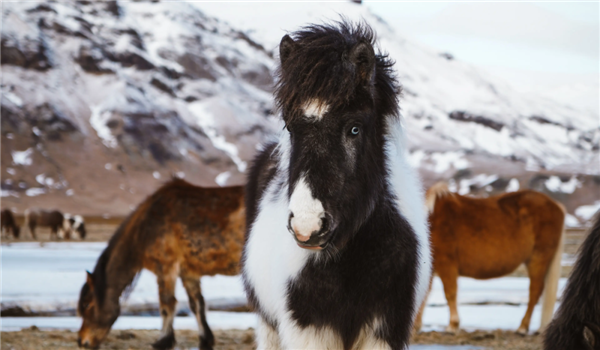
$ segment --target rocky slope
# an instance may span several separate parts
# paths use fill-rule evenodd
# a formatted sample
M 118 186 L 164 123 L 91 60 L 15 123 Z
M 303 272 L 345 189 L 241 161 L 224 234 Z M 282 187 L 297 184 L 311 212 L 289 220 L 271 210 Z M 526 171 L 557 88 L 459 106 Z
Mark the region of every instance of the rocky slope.
M 218 4 L 167 2 L 79 2 L 67 3 L 9 3 L 3 5 L 2 52 L 2 205 L 20 211 L 29 206 L 58 207 L 89 214 L 122 215 L 170 176 L 182 176 L 195 183 L 210 186 L 240 184 L 247 165 L 261 143 L 282 128 L 274 113 L 271 94 L 278 42 L 284 33 L 307 23 L 339 18 L 338 13 L 355 20 L 363 18 L 375 28 L 381 45 L 396 61 L 398 76 L 405 89 L 401 102 L 409 137 L 410 157 L 428 185 L 440 179 L 451 179 L 451 184 L 458 192 L 484 195 L 527 187 L 544 191 L 565 202 L 573 215 L 578 208 L 581 215 L 569 217 L 573 224 L 583 221 L 600 203 L 599 129 L 597 112 L 555 102 L 546 98 L 518 94 L 507 85 L 472 66 L 409 41 L 363 7 L 352 3 L 320 4 L 272 4 L 258 12 L 255 4 L 237 4 L 234 8 Z

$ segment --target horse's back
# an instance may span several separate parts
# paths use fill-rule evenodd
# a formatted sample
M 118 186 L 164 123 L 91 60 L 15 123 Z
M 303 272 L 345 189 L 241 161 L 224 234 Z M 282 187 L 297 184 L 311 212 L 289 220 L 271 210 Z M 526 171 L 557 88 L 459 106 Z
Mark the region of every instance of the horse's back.
M 243 204 L 244 190 L 242 186 L 219 188 L 206 188 L 195 186 L 184 181 L 176 179 L 166 184 L 143 202 L 131 216 L 130 225 L 133 234 L 137 236 L 136 240 L 146 247 L 144 262 L 145 267 L 153 271 L 164 265 L 179 262 L 182 270 L 193 271 L 218 271 L 201 274 L 230 274 L 236 272 L 244 237 L 245 209 Z
M 554 250 L 558 244 L 563 226 L 564 214 L 559 204 L 543 194 L 527 190 L 486 198 L 474 198 L 452 194 L 436 199 L 435 209 L 431 215 L 431 235 L 434 248 L 434 260 L 438 260 L 436 265 L 450 261 L 458 264 L 459 274 L 476 278 L 492 278 L 510 273 L 531 256 L 535 249 L 548 248 Z

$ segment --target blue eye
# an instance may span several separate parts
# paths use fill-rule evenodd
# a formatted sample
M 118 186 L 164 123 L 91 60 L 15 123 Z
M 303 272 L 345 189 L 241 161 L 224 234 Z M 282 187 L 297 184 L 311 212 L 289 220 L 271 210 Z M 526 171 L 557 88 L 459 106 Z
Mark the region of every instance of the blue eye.
M 354 135 L 358 135 L 360 130 L 360 129 L 358 126 L 354 126 L 351 130 L 351 134 Z

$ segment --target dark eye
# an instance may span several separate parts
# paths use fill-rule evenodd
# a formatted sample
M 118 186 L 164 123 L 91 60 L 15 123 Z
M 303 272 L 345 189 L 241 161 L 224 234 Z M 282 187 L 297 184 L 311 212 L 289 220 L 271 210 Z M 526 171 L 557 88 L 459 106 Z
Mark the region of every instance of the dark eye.
M 360 130 L 360 127 L 358 126 L 353 126 L 350 131 L 351 134 L 354 135 L 358 135 Z

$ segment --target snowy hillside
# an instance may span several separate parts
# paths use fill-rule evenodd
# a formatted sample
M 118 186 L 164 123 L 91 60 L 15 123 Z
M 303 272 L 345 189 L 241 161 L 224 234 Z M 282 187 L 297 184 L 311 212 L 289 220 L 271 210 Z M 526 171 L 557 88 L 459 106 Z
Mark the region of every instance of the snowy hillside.
M 273 110 L 271 73 L 277 62 L 277 46 L 281 37 L 305 24 L 340 19 L 339 13 L 352 20 L 365 19 L 377 32 L 381 48 L 395 60 L 398 77 L 405 90 L 400 103 L 408 132 L 411 160 L 420 170 L 427 183 L 452 177 L 454 187 L 465 193 L 492 193 L 528 187 L 556 194 L 573 212 L 578 206 L 591 204 L 600 196 L 599 113 L 582 107 L 557 103 L 546 97 L 521 94 L 510 88 L 508 84 L 470 65 L 409 41 L 361 5 L 350 3 L 238 3 L 235 7 L 217 3 L 160 2 L 153 3 L 128 2 L 26 3 L 6 3 L 3 8 L 2 49 L 2 195 L 6 203 L 22 211 L 30 202 L 40 206 L 72 206 L 75 200 L 81 211 L 122 215 L 172 173 L 203 185 L 229 185 L 242 183 L 244 171 L 260 143 L 274 134 L 281 127 Z

